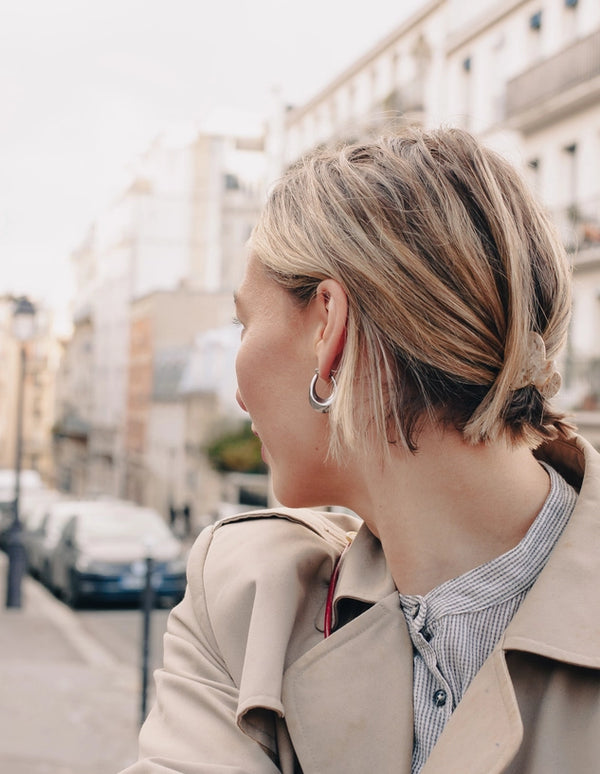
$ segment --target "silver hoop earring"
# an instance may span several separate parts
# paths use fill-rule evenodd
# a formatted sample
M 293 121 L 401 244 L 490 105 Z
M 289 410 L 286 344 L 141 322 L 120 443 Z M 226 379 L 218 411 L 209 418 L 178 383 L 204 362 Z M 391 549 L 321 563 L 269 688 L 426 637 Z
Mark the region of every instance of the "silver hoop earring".
M 334 376 L 330 373 L 330 379 L 332 386 L 332 392 L 325 400 L 321 399 L 316 393 L 316 384 L 319 377 L 319 372 L 317 368 L 311 381 L 309 391 L 309 403 L 313 409 L 321 413 L 328 413 L 335 399 L 337 390 L 337 384 Z

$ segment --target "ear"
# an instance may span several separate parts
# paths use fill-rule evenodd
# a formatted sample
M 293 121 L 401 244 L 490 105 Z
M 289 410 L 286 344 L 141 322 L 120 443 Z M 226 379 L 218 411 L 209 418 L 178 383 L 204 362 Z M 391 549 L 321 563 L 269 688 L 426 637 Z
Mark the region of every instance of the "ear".
M 348 299 L 345 291 L 339 282 L 333 279 L 326 279 L 319 284 L 314 302 L 318 321 L 315 348 L 319 373 L 326 382 L 330 373 L 336 369 L 343 353 L 346 337 L 346 328 L 348 313 Z

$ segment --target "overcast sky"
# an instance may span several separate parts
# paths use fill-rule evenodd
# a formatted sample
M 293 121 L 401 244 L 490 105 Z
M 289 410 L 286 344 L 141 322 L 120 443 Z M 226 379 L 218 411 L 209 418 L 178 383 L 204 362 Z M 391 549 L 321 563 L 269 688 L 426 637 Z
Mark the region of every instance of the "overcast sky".
M 68 255 L 84 236 L 88 226 L 124 184 L 136 158 L 163 127 L 191 121 L 201 123 L 229 107 L 265 116 L 273 87 L 280 87 L 287 102 L 301 104 L 421 5 L 425 0 L 296 0 L 70 0 L 20 0 L 3 6 L 0 26 L 0 292 L 25 293 L 62 307 L 73 291 Z

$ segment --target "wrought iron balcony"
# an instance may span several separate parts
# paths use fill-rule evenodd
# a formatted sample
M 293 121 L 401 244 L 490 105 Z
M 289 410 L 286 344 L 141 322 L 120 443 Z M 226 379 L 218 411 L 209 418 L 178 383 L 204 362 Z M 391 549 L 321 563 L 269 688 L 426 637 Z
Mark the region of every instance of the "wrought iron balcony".
M 416 80 L 407 82 L 396 88 L 391 92 L 379 104 L 375 106 L 375 110 L 379 108 L 384 111 L 391 111 L 402 114 L 411 113 L 418 113 L 424 111 L 424 84 L 422 80 L 417 78 Z
M 508 82 L 506 90 L 505 111 L 506 118 L 511 125 L 524 131 L 531 130 L 576 107 L 589 103 L 600 95 L 600 29 L 590 35 L 575 42 L 555 55 L 535 65 Z
M 563 243 L 568 253 L 577 253 L 592 250 L 600 256 L 600 196 L 584 202 L 575 202 L 570 205 L 554 211 L 551 213 L 553 221 L 556 225 L 562 238 Z

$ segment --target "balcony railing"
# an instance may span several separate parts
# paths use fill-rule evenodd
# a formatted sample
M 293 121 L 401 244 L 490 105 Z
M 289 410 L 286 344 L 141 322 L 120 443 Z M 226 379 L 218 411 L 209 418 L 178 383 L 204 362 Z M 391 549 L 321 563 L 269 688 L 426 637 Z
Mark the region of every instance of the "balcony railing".
M 387 96 L 377 107 L 384 111 L 392 111 L 403 114 L 417 112 L 422 112 L 424 109 L 424 85 L 421 79 L 417 79 L 403 84 L 391 92 Z
M 355 119 L 352 124 L 352 131 L 345 132 L 345 136 L 352 136 L 357 139 L 361 137 L 367 137 L 388 130 L 393 130 L 397 124 L 406 122 L 419 123 L 421 115 L 424 110 L 424 90 L 422 82 L 418 79 L 413 82 L 403 84 L 393 90 L 383 99 L 372 104 L 363 116 Z
M 568 252 L 573 253 L 586 249 L 596 247 L 600 248 L 600 197 L 582 202 L 575 202 L 570 205 L 554 211 L 551 213 L 553 221 L 558 228 L 564 245 Z
M 554 56 L 537 64 L 508 82 L 506 92 L 506 116 L 509 120 L 556 97 L 565 98 L 569 90 L 588 83 L 600 75 L 600 29 L 590 35 L 574 43 Z

